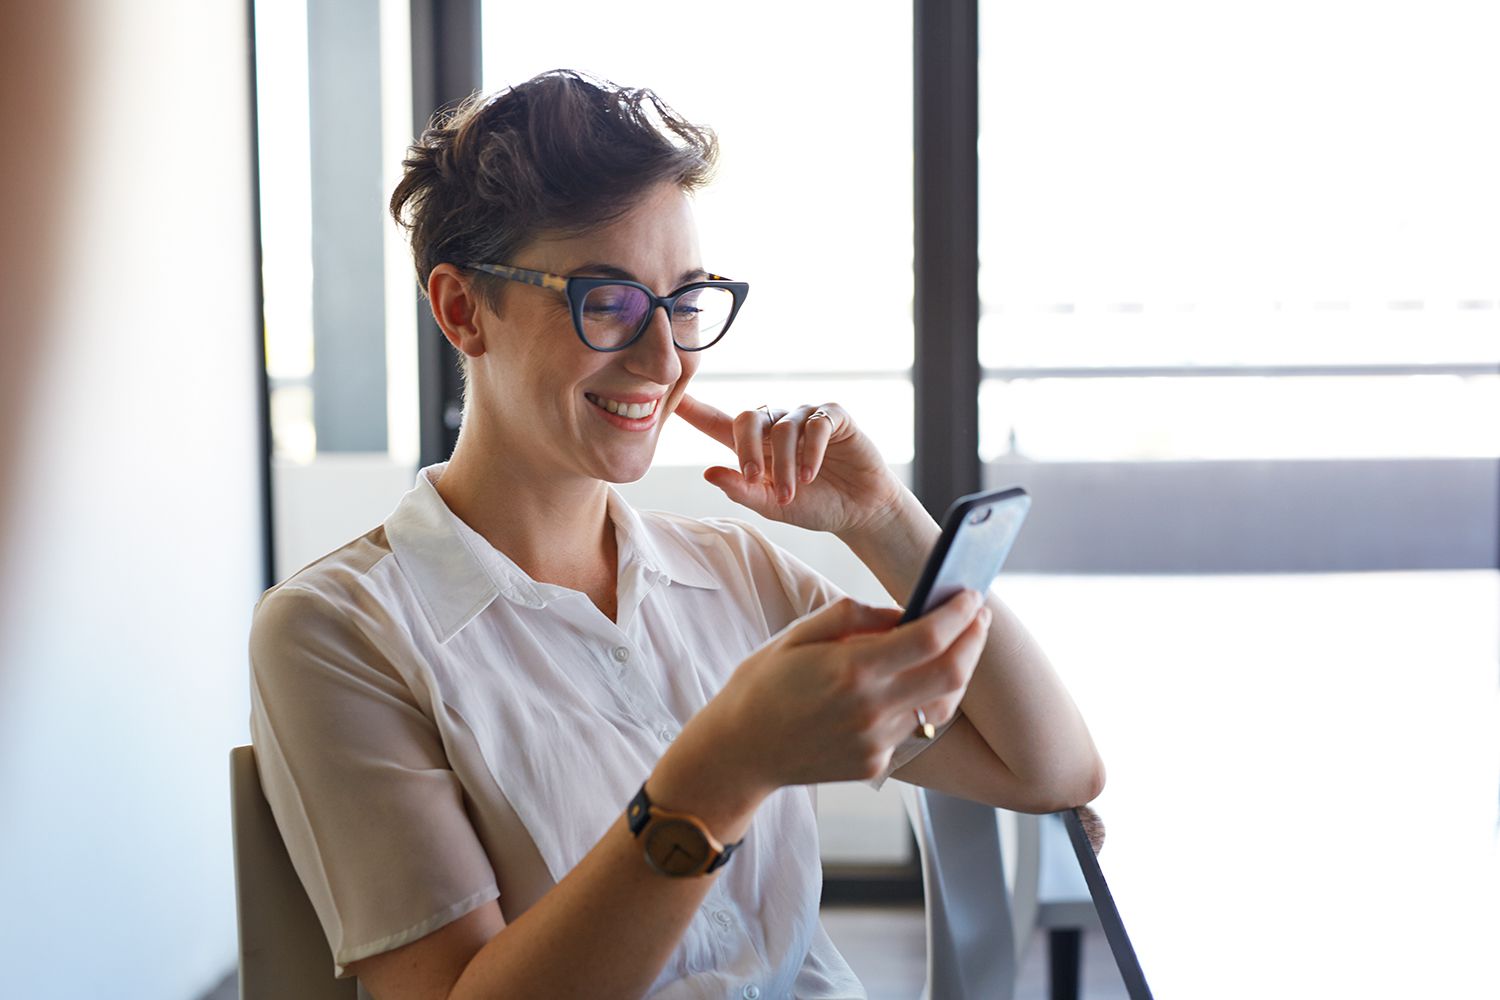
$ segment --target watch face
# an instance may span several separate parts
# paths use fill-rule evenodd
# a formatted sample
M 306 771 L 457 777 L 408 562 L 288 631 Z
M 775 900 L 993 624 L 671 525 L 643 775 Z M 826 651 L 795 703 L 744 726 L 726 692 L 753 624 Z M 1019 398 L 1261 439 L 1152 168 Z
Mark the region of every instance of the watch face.
M 710 862 L 711 849 L 702 831 L 691 823 L 674 819 L 663 819 L 649 826 L 645 839 L 645 854 L 651 865 L 664 874 L 674 876 L 696 875 L 703 871 Z

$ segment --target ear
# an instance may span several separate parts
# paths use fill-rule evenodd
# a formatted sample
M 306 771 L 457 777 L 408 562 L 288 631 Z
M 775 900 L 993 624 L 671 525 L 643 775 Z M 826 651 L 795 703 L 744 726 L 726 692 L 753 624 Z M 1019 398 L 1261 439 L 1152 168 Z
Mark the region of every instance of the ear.
M 468 357 L 479 357 L 485 353 L 485 346 L 478 320 L 483 303 L 466 276 L 452 264 L 444 263 L 436 266 L 429 275 L 427 289 L 432 312 L 439 327 L 452 345 Z

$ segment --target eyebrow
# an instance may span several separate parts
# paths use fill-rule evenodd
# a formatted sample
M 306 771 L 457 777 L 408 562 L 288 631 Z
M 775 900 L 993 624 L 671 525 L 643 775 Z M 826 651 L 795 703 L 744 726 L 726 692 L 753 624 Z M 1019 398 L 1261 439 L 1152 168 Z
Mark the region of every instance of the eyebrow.
M 600 262 L 589 262 L 569 271 L 567 276 L 584 276 L 615 277 L 642 283 L 638 277 L 628 270 L 611 264 Z M 696 280 L 708 278 L 711 273 L 699 267 L 687 270 L 675 281 L 674 287 Z

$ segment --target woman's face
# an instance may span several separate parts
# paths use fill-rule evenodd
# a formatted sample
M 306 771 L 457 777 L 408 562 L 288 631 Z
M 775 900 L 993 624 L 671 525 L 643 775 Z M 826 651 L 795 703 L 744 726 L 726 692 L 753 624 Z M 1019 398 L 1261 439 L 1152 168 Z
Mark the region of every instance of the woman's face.
M 470 360 L 470 403 L 486 426 L 486 437 L 503 449 L 507 462 L 524 463 L 531 475 L 630 482 L 641 478 L 650 466 L 662 425 L 675 409 L 699 363 L 700 355 L 676 349 L 665 309 L 656 309 L 644 334 L 627 349 L 606 353 L 590 350 L 575 333 L 567 299 L 556 291 L 513 282 L 503 288 L 498 315 L 482 307 L 478 313 L 486 351 Z M 568 276 L 618 277 L 640 282 L 662 296 L 703 275 L 695 221 L 688 196 L 670 181 L 648 190 L 626 214 L 607 226 L 582 236 L 539 238 L 505 264 Z M 609 412 L 608 402 L 650 407 L 649 414 L 635 419 Z

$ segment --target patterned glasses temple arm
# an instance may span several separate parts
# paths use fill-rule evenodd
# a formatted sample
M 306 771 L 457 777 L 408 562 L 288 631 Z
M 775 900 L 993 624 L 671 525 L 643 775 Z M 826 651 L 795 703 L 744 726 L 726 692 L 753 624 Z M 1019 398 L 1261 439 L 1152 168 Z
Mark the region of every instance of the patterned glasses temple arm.
M 505 265 L 471 263 L 467 265 L 470 269 L 478 270 L 508 279 L 566 293 L 568 278 L 559 275 Z M 706 277 L 699 280 L 710 281 L 734 281 L 726 276 L 705 272 Z
M 567 278 L 554 274 L 509 266 L 472 263 L 467 267 L 511 280 L 563 292 L 567 290 Z

